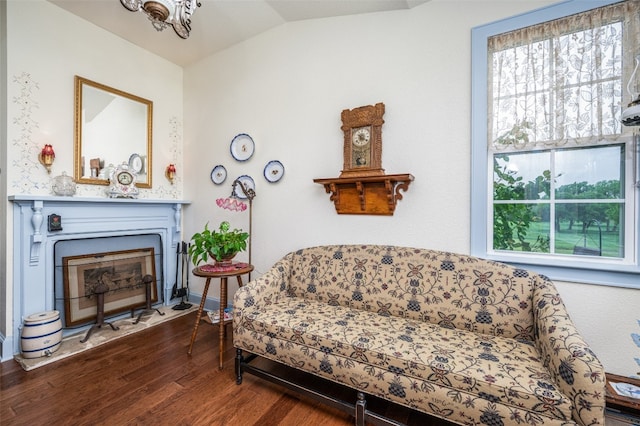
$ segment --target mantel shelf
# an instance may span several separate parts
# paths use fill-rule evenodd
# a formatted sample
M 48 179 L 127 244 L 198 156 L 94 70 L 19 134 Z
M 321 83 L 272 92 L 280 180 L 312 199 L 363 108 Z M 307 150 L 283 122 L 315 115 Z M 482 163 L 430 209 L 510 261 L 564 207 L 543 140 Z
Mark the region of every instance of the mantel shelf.
M 330 199 L 334 204 L 338 214 L 393 215 L 398 201 L 404 198 L 400 191 L 407 192 L 410 183 L 415 179 L 412 174 L 398 174 L 388 175 L 382 174 L 374 176 L 328 178 L 320 179 L 314 179 L 314 182 L 323 185 L 327 193 L 331 194 Z

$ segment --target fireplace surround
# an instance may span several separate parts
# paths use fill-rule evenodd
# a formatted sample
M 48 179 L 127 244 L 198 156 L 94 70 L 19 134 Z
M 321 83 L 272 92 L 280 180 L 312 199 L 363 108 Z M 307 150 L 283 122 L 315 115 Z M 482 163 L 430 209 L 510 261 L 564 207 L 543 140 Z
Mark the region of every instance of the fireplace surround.
M 55 244 L 60 241 L 110 237 L 156 234 L 160 236 L 161 270 L 157 274 L 162 281 L 159 287 L 162 294 L 160 300 L 169 305 L 172 286 L 167 280 L 176 275 L 175 253 L 181 238 L 181 224 L 182 206 L 190 203 L 181 200 L 121 199 L 16 195 L 8 198 L 13 204 L 13 309 L 10 328 L 2 341 L 2 361 L 9 359 L 20 352 L 20 328 L 24 318 L 35 313 L 56 309 L 54 279 L 56 266 L 54 252 Z M 94 252 L 102 251 L 97 247 Z

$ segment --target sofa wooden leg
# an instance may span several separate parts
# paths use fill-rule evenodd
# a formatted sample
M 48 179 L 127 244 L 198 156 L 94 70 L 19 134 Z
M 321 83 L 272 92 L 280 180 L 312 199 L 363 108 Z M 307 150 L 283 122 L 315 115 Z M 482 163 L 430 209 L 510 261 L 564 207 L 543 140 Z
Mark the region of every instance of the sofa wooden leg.
M 239 386 L 242 382 L 242 363 L 243 361 L 242 350 L 238 348 L 236 350 L 235 366 L 236 374 L 236 382 Z
M 355 426 L 365 426 L 365 418 L 366 402 L 364 394 L 361 392 L 357 392 L 357 400 L 355 408 Z

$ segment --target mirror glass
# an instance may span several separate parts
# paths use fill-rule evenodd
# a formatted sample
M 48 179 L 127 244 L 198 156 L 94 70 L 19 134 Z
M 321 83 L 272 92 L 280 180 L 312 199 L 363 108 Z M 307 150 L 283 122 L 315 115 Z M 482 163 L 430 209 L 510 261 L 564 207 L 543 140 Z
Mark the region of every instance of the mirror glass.
M 152 102 L 134 95 L 76 76 L 75 81 L 75 146 L 74 153 L 75 169 L 74 176 L 77 183 L 108 185 L 110 172 L 120 164 L 125 163 L 137 174 L 137 187 L 150 188 L 152 181 Z

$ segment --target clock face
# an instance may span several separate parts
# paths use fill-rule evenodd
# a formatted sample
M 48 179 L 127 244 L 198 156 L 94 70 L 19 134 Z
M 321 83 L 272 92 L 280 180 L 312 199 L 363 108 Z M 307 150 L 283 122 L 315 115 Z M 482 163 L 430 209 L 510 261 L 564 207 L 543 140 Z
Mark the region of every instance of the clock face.
M 112 198 L 136 198 L 139 193 L 135 183 L 137 174 L 131 171 L 131 169 L 127 163 L 125 162 L 116 167 L 114 171 L 110 175 L 110 185 L 107 191 L 107 195 Z
M 120 172 L 117 177 L 117 182 L 123 185 L 129 185 L 133 182 L 133 177 L 130 173 L 126 172 Z
M 358 147 L 362 147 L 368 144 L 370 140 L 371 135 L 369 127 L 360 127 L 362 128 L 352 129 L 352 142 L 354 146 Z

